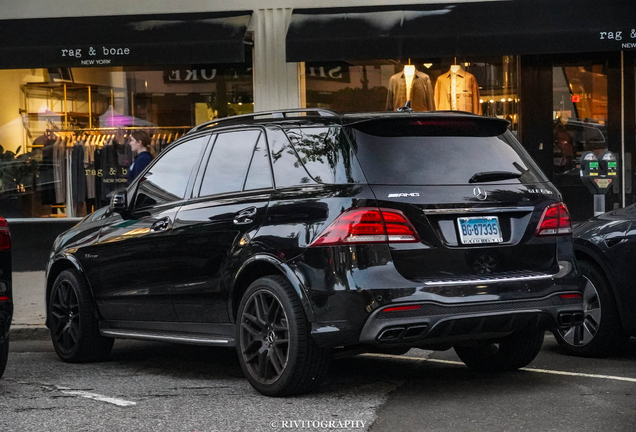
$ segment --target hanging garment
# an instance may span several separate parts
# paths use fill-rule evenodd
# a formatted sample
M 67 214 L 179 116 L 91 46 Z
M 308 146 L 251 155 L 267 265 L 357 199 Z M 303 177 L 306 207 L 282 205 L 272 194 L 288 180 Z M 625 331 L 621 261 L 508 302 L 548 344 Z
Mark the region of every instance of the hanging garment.
M 450 70 L 438 78 L 435 87 L 435 104 L 437 110 L 454 110 L 465 111 L 480 115 L 482 114 L 479 91 L 479 87 L 474 76 L 462 69 L 454 73 Z
M 86 177 L 84 167 L 84 146 L 78 141 L 73 147 L 71 155 L 71 167 L 72 197 L 72 203 L 74 207 L 86 201 Z
M 65 139 L 58 138 L 53 145 L 53 171 L 55 190 L 55 203 L 64 203 L 66 200 L 66 163 L 65 152 L 67 143 Z
M 49 139 L 44 140 L 44 146 L 42 149 L 42 162 L 38 174 L 38 188 L 41 192 L 41 200 L 42 204 L 53 205 L 57 203 L 55 188 L 55 171 L 54 166 L 55 140 Z
M 433 89 L 430 78 L 427 74 L 416 70 L 411 86 L 410 93 L 407 98 L 407 87 L 406 78 L 403 72 L 399 72 L 390 78 L 387 98 L 385 110 L 390 111 L 395 111 L 396 109 L 405 105 L 407 100 L 411 100 L 411 108 L 415 111 L 431 111 L 435 110 L 435 106 L 433 94 Z
M 86 181 L 86 193 L 87 199 L 95 199 L 95 180 L 96 172 L 94 156 L 95 150 L 95 145 L 93 141 L 89 140 L 87 141 L 82 141 L 81 143 L 84 147 L 84 166 Z

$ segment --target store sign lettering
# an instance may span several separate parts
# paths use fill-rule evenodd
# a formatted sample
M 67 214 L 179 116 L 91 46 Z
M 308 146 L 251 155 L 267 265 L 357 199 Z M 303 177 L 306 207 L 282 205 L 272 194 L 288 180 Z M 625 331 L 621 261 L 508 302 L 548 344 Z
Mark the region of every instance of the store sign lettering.
M 125 56 L 129 56 L 131 52 L 129 48 L 115 48 L 104 46 L 96 48 L 90 46 L 85 54 L 81 48 L 73 48 L 61 49 L 61 57 L 72 57 L 80 59 L 85 55 L 92 57 L 95 56 L 116 56 L 120 57 Z M 110 59 L 88 59 L 86 60 L 81 60 L 81 65 L 103 65 L 110 64 L 112 60 Z
M 343 78 L 342 67 L 340 66 L 335 67 L 325 72 L 325 67 L 316 67 L 310 66 L 308 76 L 316 78 L 329 78 L 339 80 Z
M 632 29 L 627 32 L 621 30 L 609 31 L 605 31 L 599 32 L 599 39 L 603 40 L 622 41 L 628 39 L 636 40 L 636 29 Z M 636 42 L 626 42 L 622 44 L 622 48 L 636 48 Z
M 194 70 L 189 69 L 185 70 L 171 70 L 168 76 L 168 81 L 176 82 L 187 81 L 209 81 L 214 80 L 217 74 L 217 69 L 196 69 Z

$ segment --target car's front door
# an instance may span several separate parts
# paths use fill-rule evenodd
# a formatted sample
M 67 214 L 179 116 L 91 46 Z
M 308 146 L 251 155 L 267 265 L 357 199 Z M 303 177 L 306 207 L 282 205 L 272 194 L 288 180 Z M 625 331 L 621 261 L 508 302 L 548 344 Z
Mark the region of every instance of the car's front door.
M 227 283 L 234 271 L 243 251 L 250 246 L 250 241 L 264 220 L 273 185 L 270 160 L 264 132 L 254 129 L 220 133 L 214 139 L 207 166 L 201 169 L 202 174 L 196 183 L 192 199 L 180 208 L 175 222 L 173 236 L 178 248 L 176 268 L 179 274 L 173 298 L 174 306 L 180 321 L 194 323 L 229 323 Z
M 101 287 L 96 294 L 96 299 L 105 318 L 111 320 L 142 321 L 176 321 L 176 316 L 170 298 L 170 292 L 175 283 L 174 256 L 174 244 L 172 238 L 172 230 L 176 214 L 190 190 L 200 158 L 210 137 L 204 136 L 183 142 L 168 150 L 144 173 L 136 186 L 136 192 L 130 195 L 129 211 L 121 214 L 113 213 L 101 230 L 97 251 L 100 268 Z

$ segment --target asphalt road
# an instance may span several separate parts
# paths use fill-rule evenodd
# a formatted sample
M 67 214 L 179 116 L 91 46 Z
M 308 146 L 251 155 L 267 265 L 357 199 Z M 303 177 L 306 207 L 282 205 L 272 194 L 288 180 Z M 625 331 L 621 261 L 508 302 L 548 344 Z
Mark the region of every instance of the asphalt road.
M 78 365 L 59 362 L 48 341 L 15 341 L 12 345 L 7 370 L 0 382 L 0 431 L 282 431 L 289 430 L 312 431 L 342 430 L 361 431 L 635 431 L 636 427 L 636 338 L 621 356 L 602 360 L 567 357 L 559 353 L 558 346 L 552 337 L 548 337 L 541 353 L 527 370 L 503 374 L 478 374 L 458 363 L 453 351 L 435 352 L 412 350 L 404 356 L 357 356 L 334 361 L 329 380 L 318 393 L 294 398 L 267 398 L 256 393 L 243 378 L 234 353 L 230 350 L 117 340 L 110 360 L 103 363 Z

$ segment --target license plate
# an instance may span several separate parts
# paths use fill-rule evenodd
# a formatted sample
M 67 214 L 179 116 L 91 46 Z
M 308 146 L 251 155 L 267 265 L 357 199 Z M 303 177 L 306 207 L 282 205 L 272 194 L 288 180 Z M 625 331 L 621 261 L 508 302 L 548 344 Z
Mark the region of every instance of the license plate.
M 499 223 L 497 216 L 489 216 L 485 217 L 466 217 L 458 218 L 458 222 L 460 238 L 462 244 L 473 244 L 496 243 L 502 242 L 503 240 Z

